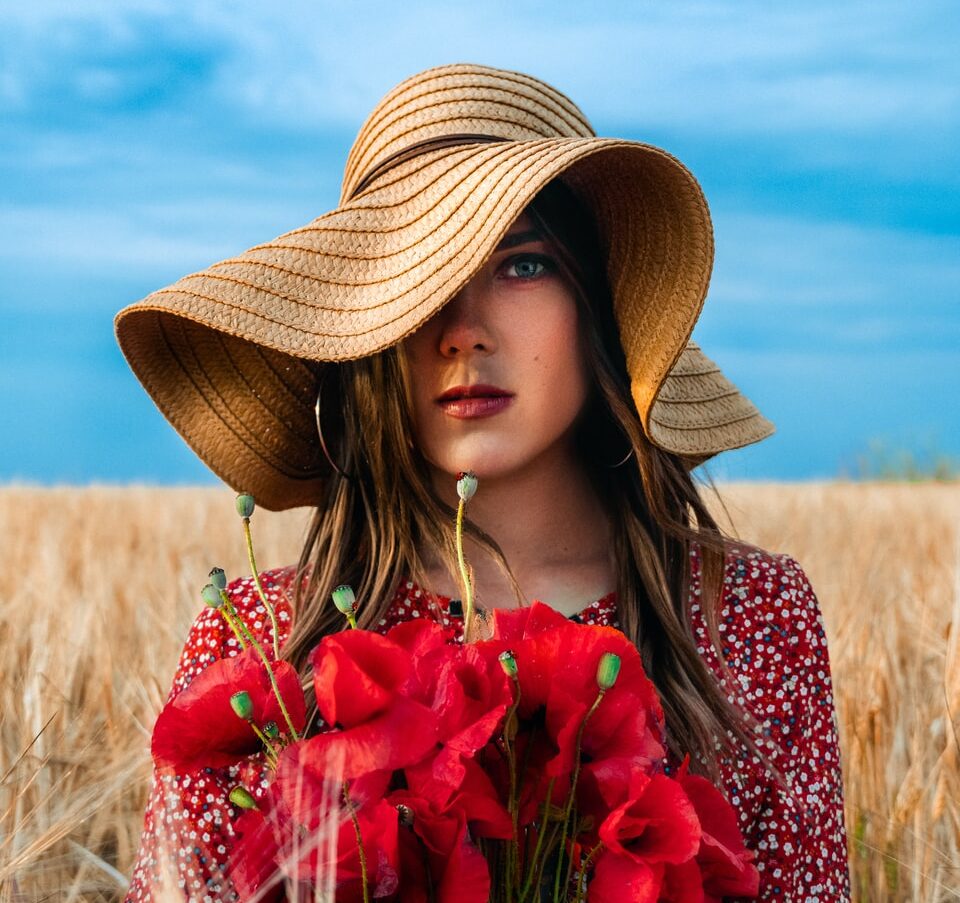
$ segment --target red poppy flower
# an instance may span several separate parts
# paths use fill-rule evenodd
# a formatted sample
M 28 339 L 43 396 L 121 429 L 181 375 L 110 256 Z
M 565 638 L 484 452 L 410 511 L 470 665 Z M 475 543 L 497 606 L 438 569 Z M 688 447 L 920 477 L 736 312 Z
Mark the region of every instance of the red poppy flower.
M 499 640 L 506 643 L 517 642 L 556 627 L 562 627 L 573 623 L 566 617 L 549 606 L 536 600 L 531 606 L 515 609 L 495 609 L 493 613 L 494 621 L 494 640 Z
M 266 667 L 253 648 L 249 648 L 235 656 L 218 660 L 202 671 L 190 684 L 163 708 L 155 725 L 152 738 L 152 754 L 158 768 L 182 772 L 207 767 L 221 767 L 235 764 L 243 757 L 261 750 L 261 742 L 248 724 L 236 715 L 229 700 L 239 690 L 249 693 L 253 708 L 252 719 L 259 727 L 273 720 L 285 731 L 286 723 L 272 688 Z M 302 731 L 305 723 L 305 702 L 297 671 L 288 662 L 273 662 L 271 666 L 284 702 L 297 731 Z
M 316 757 L 311 754 L 310 747 L 311 740 L 290 745 L 280 754 L 271 788 L 276 790 L 294 822 L 312 833 L 323 830 L 332 819 L 339 819 L 344 801 L 344 780 L 329 776 L 327 771 L 317 766 Z M 369 772 L 348 782 L 347 790 L 353 806 L 361 808 L 384 797 L 393 773 L 387 769 Z
M 334 892 L 326 898 L 336 897 L 337 903 L 361 903 L 363 899 L 363 870 L 365 866 L 370 897 L 377 899 L 394 895 L 399 886 L 398 814 L 396 808 L 383 800 L 369 803 L 356 811 L 357 825 L 344 808 L 338 822 L 331 823 L 328 830 L 313 833 L 297 839 L 288 849 L 287 868 L 300 882 L 309 882 L 311 886 L 319 890 L 322 898 L 325 890 Z M 357 834 L 358 829 L 363 847 L 365 865 L 361 865 Z
M 454 643 L 454 631 L 443 628 L 435 621 L 423 617 L 398 623 L 385 634 L 390 640 L 403 648 L 410 654 L 419 681 L 423 686 L 430 683 L 430 668 L 427 663 L 433 660 L 431 656 L 439 654 L 441 658 L 451 657 L 459 644 Z
M 490 875 L 486 859 L 468 837 L 465 814 L 458 808 L 443 810 L 410 792 L 398 791 L 387 797 L 388 804 L 406 806 L 412 817 L 412 825 L 400 828 L 399 844 L 402 875 L 398 898 L 401 903 L 487 903 L 490 890 Z
M 434 712 L 416 698 L 419 694 L 412 658 L 404 648 L 386 637 L 365 630 L 351 630 L 324 637 L 311 656 L 317 702 L 321 716 L 332 729 L 307 741 L 302 756 L 311 759 L 313 767 L 318 773 L 341 780 L 359 777 L 373 771 L 392 770 L 417 761 L 436 745 L 439 720 Z
M 258 803 L 259 809 L 243 811 L 234 824 L 235 837 L 229 861 L 228 878 L 241 900 L 255 899 L 271 903 L 278 903 L 284 899 L 284 876 L 279 864 L 281 857 L 280 852 L 285 841 L 291 836 L 292 824 L 279 795 L 272 786 Z
M 469 825 L 472 835 L 478 837 L 509 839 L 513 837 L 513 826 L 511 817 L 501 797 L 506 795 L 500 791 L 484 768 L 474 758 L 463 761 L 463 775 L 457 787 L 434 778 L 433 762 L 428 759 L 415 766 L 409 766 L 403 770 L 409 790 L 439 811 L 460 811 Z
M 565 798 L 576 760 L 577 735 L 597 697 L 596 668 L 604 652 L 616 653 L 622 661 L 619 678 L 587 720 L 581 738 L 581 764 L 592 767 L 593 795 L 603 802 L 602 813 L 623 799 L 624 784 L 632 773 L 649 774 L 663 755 L 664 719 L 657 692 L 644 672 L 638 651 L 621 632 L 611 628 L 575 624 L 539 602 L 526 609 L 494 612 L 494 639 L 476 644 L 482 654 L 492 659 L 509 647 L 517 662 L 520 693 L 519 717 L 536 736 L 518 739 L 518 746 L 533 743 L 532 748 L 523 750 L 537 779 L 524 781 L 522 821 L 530 815 L 532 798 L 543 799 L 552 779 L 556 800 Z
M 499 663 L 482 654 L 475 646 L 451 643 L 452 631 L 445 631 L 430 622 L 419 620 L 400 624 L 386 635 L 411 653 L 416 674 L 416 697 L 434 711 L 438 722 L 436 751 L 429 754 L 432 778 L 451 790 L 458 789 L 464 780 L 466 763 L 497 734 L 507 710 L 513 701 L 513 690 Z
M 634 781 L 635 797 L 614 809 L 600 825 L 599 836 L 605 847 L 598 857 L 589 888 L 588 899 L 592 902 L 623 898 L 653 903 L 658 901 L 667 865 L 681 865 L 694 858 L 700 846 L 701 828 L 694 807 L 677 780 L 658 774 Z
M 363 899 L 363 875 L 357 839 L 357 828 L 346 809 L 341 809 L 323 830 L 305 831 L 279 815 L 277 809 L 244 812 L 235 824 L 237 839 L 231 852 L 228 878 L 242 900 L 268 901 L 272 903 L 287 899 L 285 892 L 289 885 L 333 892 L 338 903 L 360 903 Z M 399 858 L 396 809 L 382 800 L 357 811 L 357 820 L 364 850 L 367 883 L 371 897 L 375 899 L 393 895 L 399 886 Z
M 398 884 L 397 811 L 382 801 L 390 778 L 390 772 L 377 772 L 349 783 L 344 796 L 344 783 L 320 777 L 301 756 L 306 744 L 302 741 L 286 748 L 280 755 L 275 778 L 260 803 L 260 810 L 244 812 L 237 822 L 238 839 L 231 854 L 231 880 L 242 898 L 262 899 L 256 894 L 271 894 L 289 884 L 335 891 L 337 901 L 362 901 L 362 873 L 356 830 L 351 812 L 356 815 L 364 850 L 368 885 L 373 899 L 394 894 Z
M 705 893 L 700 868 L 695 860 L 691 860 L 686 863 L 679 865 L 664 865 L 663 878 L 657 899 L 658 903 L 723 903 L 722 898 Z
M 701 844 L 696 856 L 697 880 L 705 892 L 719 898 L 726 896 L 756 896 L 759 892 L 759 871 L 753 863 L 757 854 L 745 847 L 734 810 L 724 796 L 711 782 L 700 776 L 688 774 L 689 755 L 677 771 L 676 779 L 695 808 L 702 831 Z M 685 899 L 677 895 L 677 901 Z
M 437 674 L 432 706 L 440 721 L 439 739 L 444 748 L 443 754 L 438 756 L 434 766 L 435 776 L 446 774 L 449 780 L 457 781 L 462 771 L 461 759 L 471 757 L 494 736 L 513 701 L 513 692 L 508 679 L 499 664 L 484 657 L 474 645 L 457 647 L 457 657 L 447 662 Z

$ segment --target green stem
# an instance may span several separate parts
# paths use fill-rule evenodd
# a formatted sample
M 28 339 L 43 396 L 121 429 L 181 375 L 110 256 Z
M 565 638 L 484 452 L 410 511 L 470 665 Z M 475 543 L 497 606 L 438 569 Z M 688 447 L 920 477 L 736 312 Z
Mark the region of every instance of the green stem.
M 530 860 L 530 845 L 531 843 L 529 830 L 525 830 L 524 833 L 521 871 Z M 518 899 L 522 900 L 522 895 Z
M 578 821 L 576 810 L 573 810 L 573 816 L 569 838 L 570 845 L 571 849 L 568 855 L 563 883 L 564 893 L 569 889 L 573 874 L 573 851 L 580 828 Z M 560 891 L 560 887 L 559 883 L 555 881 L 555 897 L 558 901 L 562 899 L 559 895 Z M 563 842 L 566 843 L 566 837 Z
M 513 886 L 514 880 L 519 885 L 519 848 L 518 807 L 516 796 L 517 777 L 515 752 L 511 742 L 507 736 L 507 732 L 516 715 L 520 699 L 520 689 L 519 682 L 515 680 L 516 696 L 512 705 L 508 710 L 504 723 L 503 739 L 508 765 L 510 786 L 508 800 L 508 810 L 511 816 L 513 834 L 510 845 L 506 847 L 506 900 L 512 900 Z
M 358 854 L 360 862 L 363 894 L 363 899 L 364 903 L 370 903 L 366 858 L 362 840 L 362 836 L 358 819 L 354 810 L 353 805 L 349 797 L 349 782 L 343 781 L 343 796 L 345 804 L 350 814 L 354 829 L 358 848 Z
M 242 634 L 242 638 L 238 636 L 240 640 L 242 648 L 245 648 L 246 644 L 253 642 L 253 634 L 234 606 L 226 590 L 220 590 L 219 593 L 223 602 L 222 609 L 233 618 L 233 622 L 231 625 L 236 633 L 238 627 Z
M 249 518 L 243 518 L 243 523 L 249 562 L 256 587 L 261 600 L 270 618 L 273 629 L 273 644 L 275 659 L 279 661 L 279 627 L 274 608 L 268 600 L 264 592 L 255 560 Z
M 513 800 L 515 779 L 514 756 L 511 745 L 508 740 L 504 738 L 510 776 L 510 792 L 508 808 L 511 815 L 512 829 L 511 845 L 505 846 L 505 900 L 512 900 L 513 886 L 515 878 L 515 868 L 516 856 L 514 852 L 514 847 L 518 842 L 518 822 L 515 804 Z
M 555 844 L 559 831 L 559 823 L 552 828 L 549 839 L 545 847 L 544 853 L 538 865 L 532 889 L 535 899 L 539 896 L 542 891 L 546 870 L 551 857 L 556 849 Z
M 552 797 L 555 778 L 551 778 L 548 784 L 544 814 L 538 834 L 533 856 L 529 866 L 528 874 L 520 893 L 520 901 L 523 903 L 530 891 L 538 871 L 538 863 L 549 818 L 550 809 L 552 805 Z
M 287 725 L 292 738 L 295 742 L 300 739 L 281 695 L 271 664 L 262 647 L 253 634 L 246 626 L 242 619 L 233 607 L 224 591 L 220 592 L 226 599 L 221 610 L 236 633 L 237 630 L 231 619 L 235 619 L 240 626 L 250 643 L 255 649 L 265 666 L 274 694 Z
M 517 870 L 516 886 L 520 888 L 523 873 L 528 863 L 532 861 L 530 854 L 530 831 L 524 830 L 523 835 L 522 853 L 519 849 L 520 845 L 518 839 Z M 521 788 L 526 779 L 529 768 L 531 754 L 537 735 L 537 730 L 535 724 L 529 731 L 522 764 L 518 771 L 517 785 Z M 517 807 L 519 811 L 519 795 L 518 793 Z M 522 890 L 519 899 L 523 900 Z
M 235 607 L 229 604 L 229 609 L 232 616 L 239 626 L 248 644 L 253 645 L 255 644 L 255 640 L 253 632 L 246 623 Z
M 219 610 L 221 614 L 232 630 L 235 635 L 242 651 L 247 648 L 247 643 L 243 635 L 234 620 L 231 614 L 232 608 L 225 604 Z
M 261 741 L 265 748 L 265 753 L 268 761 L 275 769 L 277 762 L 277 755 L 272 743 L 269 739 L 257 725 L 252 721 L 248 721 L 249 724 L 254 732 Z
M 512 843 L 508 857 L 508 899 L 512 899 L 512 886 L 515 880 L 518 886 L 520 882 L 520 860 L 519 837 L 519 802 L 517 796 L 517 767 L 515 751 L 512 742 L 507 742 L 508 763 L 510 780 L 509 801 L 509 810 L 511 814 L 513 834 Z M 513 704 L 509 710 L 505 725 L 509 725 L 516 717 L 521 695 L 519 682 L 515 680 L 516 696 Z
M 474 613 L 473 592 L 470 577 L 468 573 L 463 550 L 463 521 L 465 506 L 465 502 L 461 499 L 458 506 L 456 525 L 456 544 L 459 567 L 464 586 L 464 632 L 463 639 L 467 643 Z
M 560 840 L 562 850 L 566 843 L 567 827 L 574 802 L 577 783 L 581 767 L 581 748 L 583 733 L 587 722 L 597 709 L 605 694 L 605 690 L 600 689 L 594 702 L 581 721 L 578 731 L 575 748 L 575 767 L 563 819 L 563 827 Z M 558 899 L 560 876 L 559 867 L 555 878 L 554 893 L 554 898 Z M 568 862 L 567 878 L 569 882 L 569 868 L 570 862 Z
M 575 903 L 580 903 L 585 899 L 587 871 L 592 860 L 598 851 L 603 847 L 602 841 L 596 844 L 590 851 L 582 863 L 578 881 L 577 894 Z

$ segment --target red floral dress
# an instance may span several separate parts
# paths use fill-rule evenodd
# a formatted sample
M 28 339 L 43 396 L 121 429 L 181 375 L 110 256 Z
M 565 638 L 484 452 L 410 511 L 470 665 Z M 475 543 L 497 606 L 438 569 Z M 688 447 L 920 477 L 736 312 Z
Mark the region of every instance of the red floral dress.
M 797 903 L 821 903 L 848 900 L 850 894 L 840 757 L 828 651 L 819 603 L 801 567 L 790 556 L 732 546 L 727 556 L 720 624 L 723 652 L 741 688 L 728 698 L 751 710 L 763 726 L 763 733 L 779 750 L 777 761 L 794 791 L 792 797 L 776 785 L 756 757 L 721 763 L 724 792 L 736 812 L 747 849 L 755 850 L 761 878 L 759 900 L 788 900 Z M 177 776 L 155 774 L 146 811 L 141 846 L 126 899 L 130 903 L 169 898 L 170 889 L 192 902 L 232 899 L 225 873 L 238 811 L 227 799 L 230 788 L 241 782 L 257 796 L 267 784 L 262 759 L 256 755 L 240 766 L 205 769 Z M 199 615 L 190 631 L 168 699 L 177 695 L 211 662 L 240 652 L 235 639 L 218 612 L 208 608 Z M 378 627 L 383 631 L 404 620 L 429 616 L 456 630 L 462 622 L 450 612 L 450 599 L 429 593 L 409 580 L 398 587 L 392 605 Z M 700 605 L 700 561 L 694 546 L 688 604 L 698 651 L 719 679 L 720 666 L 709 640 Z M 234 605 L 252 628 L 270 640 L 273 630 L 250 577 L 227 587 Z M 262 580 L 267 596 L 277 609 L 281 644 L 289 633 L 293 567 L 263 573 Z M 615 593 L 587 605 L 575 618 L 585 623 L 616 626 Z M 662 763 L 669 774 L 679 763 L 669 754 Z

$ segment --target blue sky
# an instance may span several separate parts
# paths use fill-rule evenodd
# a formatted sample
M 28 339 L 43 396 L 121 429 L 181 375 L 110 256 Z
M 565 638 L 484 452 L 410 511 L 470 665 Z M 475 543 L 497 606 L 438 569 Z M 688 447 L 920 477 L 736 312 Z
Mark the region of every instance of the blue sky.
M 343 162 L 360 123 L 382 95 L 402 78 L 429 66 L 464 60 L 520 70 L 543 78 L 576 100 L 599 133 L 653 142 L 680 156 L 702 182 L 713 211 L 718 255 L 710 296 L 693 336 L 779 428 L 775 436 L 752 448 L 723 454 L 711 468 L 717 477 L 803 479 L 838 475 L 876 438 L 893 447 L 960 455 L 960 166 L 960 9 L 954 2 L 646 3 L 489 2 L 485 3 L 166 3 L 90 0 L 82 5 L 42 1 L 6 9 L 0 40 L 0 410 L 0 482 L 215 482 L 213 477 L 161 417 L 128 369 L 113 340 L 112 317 L 121 307 L 186 274 L 306 222 L 336 205 Z

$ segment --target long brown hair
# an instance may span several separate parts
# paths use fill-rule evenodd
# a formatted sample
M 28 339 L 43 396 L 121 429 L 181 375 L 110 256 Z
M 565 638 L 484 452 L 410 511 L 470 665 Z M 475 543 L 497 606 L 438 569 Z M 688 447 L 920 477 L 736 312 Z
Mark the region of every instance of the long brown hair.
M 592 379 L 591 397 L 578 418 L 575 435 L 579 454 L 614 525 L 619 628 L 638 646 L 646 672 L 659 691 L 666 719 L 668 748 L 679 758 L 690 752 L 690 770 L 720 783 L 719 755 L 756 755 L 785 788 L 787 782 L 756 743 L 757 720 L 733 705 L 697 651 L 686 603 L 690 589 L 692 544 L 698 547 L 701 564 L 701 608 L 728 687 L 739 689 L 722 655 L 718 623 L 728 538 L 724 535 L 704 503 L 689 470 L 694 463 L 657 447 L 647 439 L 634 404 L 599 243 L 589 212 L 562 180 L 553 180 L 525 210 L 555 249 L 561 271 L 575 290 L 581 322 L 580 339 Z M 349 478 L 334 474 L 313 517 L 298 564 L 293 627 L 283 655 L 300 670 L 309 693 L 309 652 L 325 634 L 342 629 L 343 618 L 329 600 L 337 584 L 348 583 L 357 592 L 359 626 L 374 628 L 386 612 L 402 579 L 427 585 L 418 549 L 435 548 L 454 579 L 458 579 L 453 525 L 456 512 L 434 492 L 425 461 L 413 445 L 403 346 L 395 345 L 379 354 L 327 367 L 324 399 L 340 398 L 340 408 L 325 416 L 324 435 L 339 437 L 328 450 Z M 464 531 L 492 555 L 509 579 L 521 604 L 524 598 L 496 541 L 466 518 Z M 634 454 L 623 466 L 611 467 L 632 448 Z

